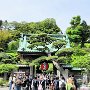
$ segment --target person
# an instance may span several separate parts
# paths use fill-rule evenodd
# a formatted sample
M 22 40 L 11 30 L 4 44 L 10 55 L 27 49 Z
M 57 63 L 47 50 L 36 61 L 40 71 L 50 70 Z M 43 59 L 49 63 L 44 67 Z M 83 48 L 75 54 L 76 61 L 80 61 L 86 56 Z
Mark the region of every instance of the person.
M 12 90 L 15 90 L 15 85 L 16 75 L 14 73 L 12 80 Z
M 43 90 L 45 90 L 45 80 L 43 79 L 42 78 L 41 83 Z
M 66 82 L 64 77 L 61 77 L 61 80 L 59 80 L 59 84 L 60 90 L 66 90 Z
M 29 84 L 30 90 L 31 90 L 32 80 L 33 80 L 32 76 L 29 76 Z
M 37 77 L 35 77 L 32 82 L 32 86 L 33 86 L 32 90 L 38 90 L 39 82 L 37 79 Z
M 30 86 L 29 80 L 29 76 L 26 76 L 26 81 L 25 79 L 26 83 L 26 90 L 29 90 L 29 84 Z
M 46 86 L 49 90 L 51 82 L 51 81 L 49 77 L 49 75 L 46 79 Z
M 17 74 L 15 82 L 15 88 L 16 86 L 15 90 L 21 90 L 21 86 L 22 82 L 21 77 L 20 78 Z
M 39 83 L 38 90 L 43 90 L 41 82 L 41 78 L 38 78 Z
M 23 79 L 22 86 L 23 90 L 29 90 L 29 85 L 30 85 L 29 82 L 29 77 L 28 76 L 24 76 Z M 30 89 L 31 90 L 31 87 Z
M 39 82 L 41 82 L 39 84 L 42 89 L 43 90 L 45 90 L 45 82 L 46 78 L 43 74 L 41 75 L 40 76 Z
M 53 80 L 54 82 L 54 77 L 51 77 L 51 79 L 50 90 L 54 90 L 54 85 Z
M 9 78 L 9 90 L 12 90 L 13 78 L 12 73 Z
M 22 85 L 22 90 L 26 90 L 26 76 L 24 74 Z
M 78 86 L 77 81 L 74 75 L 72 75 L 72 79 L 73 79 L 76 90 L 77 90 Z
M 53 83 L 54 83 L 54 90 L 59 90 L 59 77 L 56 77 Z
M 67 80 L 66 85 L 66 90 L 76 90 L 73 79 L 72 79 L 71 75 L 70 75 Z

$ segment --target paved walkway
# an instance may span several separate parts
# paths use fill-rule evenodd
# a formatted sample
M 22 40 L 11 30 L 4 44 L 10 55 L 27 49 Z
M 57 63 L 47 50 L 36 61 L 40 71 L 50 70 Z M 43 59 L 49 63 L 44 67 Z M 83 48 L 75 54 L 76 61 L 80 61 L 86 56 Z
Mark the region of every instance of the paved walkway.
M 0 87 L 0 90 L 9 90 L 9 87 Z M 90 90 L 90 88 L 85 88 L 85 87 L 82 89 L 83 88 L 79 89 L 77 90 Z
M 9 90 L 9 88 L 7 87 L 0 87 L 0 90 Z

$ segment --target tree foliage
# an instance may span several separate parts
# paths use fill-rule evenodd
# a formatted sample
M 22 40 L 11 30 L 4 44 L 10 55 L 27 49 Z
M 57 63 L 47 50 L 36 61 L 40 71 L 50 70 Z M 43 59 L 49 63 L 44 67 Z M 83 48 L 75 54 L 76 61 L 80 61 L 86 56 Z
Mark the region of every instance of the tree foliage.
M 32 22 L 26 23 L 28 22 L 21 23 L 23 22 L 20 23 L 16 22 L 12 22 L 12 27 L 13 25 L 14 29 L 26 34 L 30 34 L 28 33 L 32 34 L 30 33 L 34 34 L 38 33 L 36 34 L 43 33 L 51 34 L 55 34 L 62 31 L 60 29 L 56 24 L 56 23 L 55 19 L 51 18 L 48 18 L 44 20 L 39 22 Z
M 11 40 L 12 39 L 12 35 L 9 31 L 5 30 L 0 30 L 0 48 L 4 48 L 2 49 L 6 50 L 8 46 L 8 44 Z
M 70 42 L 73 42 L 79 44 L 80 42 L 82 48 L 83 46 L 84 48 L 84 44 L 87 40 L 89 36 L 90 32 L 90 31 L 86 22 L 87 21 L 82 21 L 81 23 L 81 17 L 79 16 L 75 16 L 77 17 L 73 17 L 71 20 L 71 23 L 70 21 L 71 26 L 67 28 L 66 32 L 70 40 Z
M 6 53 L 5 52 L 1 52 L 0 55 L 0 63 L 5 64 L 14 64 L 18 63 L 17 55 L 14 56 Z
M 40 63 L 46 60 L 46 56 L 42 56 L 34 60 L 29 64 L 32 65 L 38 65 L 36 66 L 40 65 Z
M 8 49 L 9 51 L 16 50 L 17 51 L 19 45 L 19 41 L 12 41 L 8 43 Z
M 58 57 L 57 62 L 60 63 L 65 63 L 65 65 L 68 61 L 67 57 L 61 56 L 62 57 Z
M 88 26 L 86 22 L 86 21 L 83 20 L 81 24 L 81 25 L 83 28 L 81 32 L 81 36 L 80 34 L 81 38 L 81 47 L 84 47 L 85 42 L 87 41 L 90 35 L 90 31 Z
M 64 46 L 66 45 L 66 44 L 65 40 L 59 40 L 54 42 L 53 43 L 53 47 L 59 50 L 60 49 Z
M 64 48 L 64 49 L 57 51 L 55 55 L 60 56 L 58 57 L 63 56 L 68 56 L 72 55 L 74 51 L 73 50 L 72 48 Z
M 74 47 L 76 48 L 73 48 L 74 53 L 72 54 L 75 56 L 83 56 L 87 54 L 88 54 L 88 53 L 87 49 L 83 48 L 82 49 L 80 48 Z
M 56 40 L 56 39 L 50 36 L 45 33 L 40 33 L 42 34 L 37 34 L 30 37 L 30 39 L 29 44 L 30 42 L 29 48 L 33 49 L 34 48 L 35 48 L 40 51 L 47 51 L 45 50 L 49 51 L 49 49 L 47 45 L 51 44 L 52 42 Z
M 82 68 L 86 68 L 86 69 L 90 70 L 90 56 L 86 55 L 82 56 L 72 56 L 72 63 L 71 64 L 76 67 Z
M 0 30 L 2 25 L 2 20 L 0 20 Z
M 57 60 L 58 56 L 47 56 L 49 57 L 45 56 L 42 56 L 34 60 L 29 64 L 34 65 L 40 65 L 40 63 L 45 62 L 52 62 L 54 60 L 58 61 Z
M 13 71 L 13 70 L 17 70 L 19 68 L 14 64 L 0 64 L 0 73 L 9 73 Z

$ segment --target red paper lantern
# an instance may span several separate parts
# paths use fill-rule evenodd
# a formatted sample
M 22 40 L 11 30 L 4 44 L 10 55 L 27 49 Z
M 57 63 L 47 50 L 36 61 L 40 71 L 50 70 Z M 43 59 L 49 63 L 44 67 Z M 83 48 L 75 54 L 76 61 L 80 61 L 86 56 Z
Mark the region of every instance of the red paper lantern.
M 49 66 L 48 63 L 45 62 L 41 64 L 40 67 L 41 70 L 48 70 Z

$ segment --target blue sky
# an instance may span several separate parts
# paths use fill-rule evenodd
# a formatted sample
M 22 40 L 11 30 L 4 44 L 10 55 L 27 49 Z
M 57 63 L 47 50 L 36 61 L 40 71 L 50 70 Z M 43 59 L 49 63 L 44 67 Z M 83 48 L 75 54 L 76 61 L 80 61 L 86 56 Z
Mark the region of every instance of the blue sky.
M 75 16 L 80 15 L 82 20 L 86 20 L 87 24 L 90 25 L 90 0 L 0 0 L 0 19 L 4 21 L 4 20 L 8 20 L 8 22 L 15 21 L 22 22 L 20 21 L 35 22 L 40 21 L 45 19 L 48 18 L 54 18 L 56 20 L 57 24 L 61 29 L 64 33 L 66 29 L 66 28 L 71 25 L 69 23 L 71 19 L 74 15 Z

